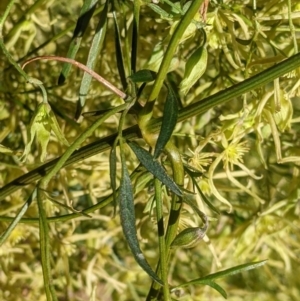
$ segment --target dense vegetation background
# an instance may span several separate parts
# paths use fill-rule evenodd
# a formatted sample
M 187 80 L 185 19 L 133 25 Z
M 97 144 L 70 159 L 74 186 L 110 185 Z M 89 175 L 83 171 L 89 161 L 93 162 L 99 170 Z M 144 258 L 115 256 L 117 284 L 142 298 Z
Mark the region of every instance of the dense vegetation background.
M 193 191 L 193 177 L 203 192 L 195 197 L 198 205 L 208 217 L 210 222 L 206 237 L 194 247 L 189 249 L 179 248 L 173 251 L 170 262 L 169 283 L 174 286 L 202 276 L 245 263 L 269 259 L 263 267 L 217 280 L 232 301 L 279 300 L 299 300 L 300 292 L 299 245 L 300 183 L 300 67 L 295 65 L 294 71 L 193 117 L 184 118 L 177 125 L 173 133 L 172 140 L 179 150 L 184 163 L 195 171 L 194 176 L 185 176 L 185 188 Z M 46 89 L 52 114 L 49 118 L 57 119 L 60 131 L 44 126 L 51 135 L 43 150 L 37 141 L 45 139 L 38 120 L 33 121 L 39 104 L 44 101 L 40 88 L 27 81 L 11 64 L 12 60 L 21 64 L 28 59 L 40 55 L 52 55 L 66 57 L 71 40 L 80 46 L 75 59 L 85 65 L 106 2 L 99 0 L 85 32 L 72 39 L 83 1 L 64 1 L 24 0 L 20 1 L 0 1 L 0 16 L 11 3 L 11 8 L 0 31 L 2 49 L 0 63 L 0 185 L 1 189 L 0 222 L 1 234 L 6 231 L 12 219 L 30 196 L 37 182 L 29 177 L 19 186 L 15 183 L 13 191 L 3 194 L 11 181 L 62 155 L 70 144 L 100 117 L 89 114 L 74 118 L 77 110 L 83 71 L 73 66 L 63 85 L 58 83 L 63 64 L 57 61 L 41 60 L 30 63 L 24 70 L 28 75 L 41 81 Z M 121 228 L 118 212 L 114 218 L 111 199 L 106 198 L 112 193 L 109 160 L 110 147 L 106 146 L 89 156 L 89 148 L 71 164 L 60 169 L 45 188 L 47 197 L 44 207 L 50 220 L 49 231 L 51 250 L 51 272 L 55 289 L 59 300 L 145 300 L 151 285 L 151 279 L 137 264 L 128 247 Z M 210 0 L 207 10 L 203 5 L 178 45 L 170 69 L 170 81 L 178 96 L 180 109 L 242 81 L 298 53 L 300 24 L 300 3 L 295 0 L 244 1 L 232 0 Z M 157 72 L 162 58 L 188 1 L 135 1 L 126 0 L 109 2 L 102 46 L 96 56 L 95 71 L 125 93 L 131 89 L 123 81 L 132 73 L 132 50 L 131 45 L 134 19 L 134 6 L 139 8 L 139 26 L 137 39 L 136 70 L 147 69 Z M 41 264 L 39 210 L 37 203 L 33 201 L 20 222 L 5 240 L 0 248 L 0 299 L 6 301 L 29 300 L 46 300 L 42 268 Z M 156 219 L 153 210 L 154 186 L 152 176 L 144 172 L 132 180 L 135 191 L 135 214 L 140 246 L 154 270 L 158 257 Z M 124 104 L 123 100 L 98 82 L 93 80 L 86 96 L 83 112 L 105 110 Z M 224 300 L 220 293 L 207 285 L 191 285 L 172 295 L 175 300 Z M 199 47 L 205 47 L 208 57 L 198 66 L 204 70 L 194 85 L 184 87 L 182 79 L 188 77 L 185 73 L 186 62 Z M 121 114 L 114 114 L 85 139 L 84 146 L 117 132 Z M 179 229 L 198 226 L 200 218 L 186 205 L 180 214 Z M 154 108 L 154 117 L 161 117 L 168 89 L 162 88 Z M 119 28 L 125 78 L 117 62 L 116 21 Z M 139 163 L 128 147 L 124 149 L 128 169 L 132 172 Z M 143 106 L 154 88 L 151 81 L 142 92 L 139 101 Z M 137 114 L 127 114 L 124 129 L 137 123 Z M 121 181 L 121 155 L 117 150 L 117 187 Z M 170 200 L 165 190 L 164 197 L 164 215 L 167 219 Z M 163 154 L 161 159 L 171 175 L 168 161 Z M 147 149 L 146 143 L 140 138 L 138 143 Z M 89 211 L 90 217 L 80 211 L 95 208 Z M 197 57 L 192 65 L 200 62 Z

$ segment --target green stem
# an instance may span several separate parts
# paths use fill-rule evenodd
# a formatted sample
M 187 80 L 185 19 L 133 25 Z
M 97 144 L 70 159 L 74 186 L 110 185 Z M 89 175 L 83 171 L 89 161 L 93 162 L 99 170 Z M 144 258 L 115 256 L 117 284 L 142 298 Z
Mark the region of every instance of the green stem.
M 103 198 L 103 200 L 94 205 L 91 206 L 85 209 L 80 212 L 76 213 L 67 214 L 59 216 L 48 217 L 47 219 L 48 223 L 63 222 L 65 222 L 75 218 L 80 217 L 86 218 L 83 214 L 87 215 L 88 214 L 92 213 L 106 206 L 112 202 L 113 200 L 113 194 Z M 39 222 L 39 218 L 22 218 L 19 222 L 19 223 L 30 224 L 35 224 Z M 139 177 L 141 179 L 144 175 L 137 171 L 135 171 L 131 174 L 130 179 L 131 177 L 131 182 L 135 182 Z M 0 221 L 9 222 L 13 222 L 16 218 L 17 217 L 11 218 L 13 217 L 0 216 Z M 139 189 L 139 185 L 137 185 L 136 189 L 138 190 Z M 141 180 L 140 185 L 144 185 L 142 181 Z
M 179 220 L 180 212 L 182 205 L 182 198 L 177 196 L 173 193 L 171 208 L 166 236 L 166 244 L 167 250 L 170 250 L 170 246 L 172 242 L 177 234 Z M 173 178 L 176 184 L 177 184 L 181 187 L 184 183 L 184 168 L 183 163 L 181 159 L 180 153 L 176 146 L 169 141 L 165 148 L 165 150 L 171 163 L 173 174 Z
M 291 57 L 258 74 L 235 85 L 219 92 L 204 99 L 199 100 L 180 111 L 178 115 L 178 122 L 186 120 L 203 113 L 218 105 L 224 104 L 232 99 L 252 90 L 256 89 L 270 82 L 279 77 L 292 71 L 300 66 L 300 53 L 299 53 Z M 3 200 L 7 196 L 21 188 L 40 179 L 42 174 L 44 174 L 55 165 L 59 158 L 58 158 L 41 166 L 34 170 L 12 181 L 0 189 L 0 200 Z M 70 165 L 80 161 L 85 158 L 88 158 L 109 149 L 111 146 L 117 135 L 115 134 L 83 147 L 74 153 L 66 162 L 64 166 Z M 127 140 L 133 139 L 140 136 L 139 128 L 136 125 L 125 130 L 122 135 Z M 151 120 L 149 127 L 152 132 L 157 132 L 160 130 L 161 122 L 161 118 Z
M 165 248 L 167 253 L 164 258 L 165 262 L 160 261 L 157 267 L 157 271 L 162 271 L 162 264 L 168 266 L 170 255 L 170 246 L 172 242 L 177 234 L 178 226 L 182 204 L 182 198 L 177 196 L 173 194 L 167 229 L 165 240 Z M 169 141 L 165 148 L 165 150 L 171 163 L 173 174 L 173 178 L 176 184 L 183 187 L 184 179 L 184 169 L 180 154 L 177 148 Z M 153 281 L 149 292 L 147 297 L 147 301 L 153 300 L 157 300 L 160 293 L 160 287 Z
M 153 112 L 153 108 L 155 101 L 158 96 L 164 81 L 170 65 L 171 61 L 183 35 L 186 29 L 192 21 L 195 15 L 199 9 L 201 4 L 202 4 L 203 0 L 194 0 L 176 28 L 174 33 L 172 36 L 163 59 L 158 72 L 157 77 L 155 81 L 150 95 L 146 104 L 139 117 L 140 117 L 139 123 L 142 130 L 149 121 L 152 117 Z
M 53 285 L 51 273 L 50 256 L 50 250 L 49 231 L 46 212 L 44 207 L 43 200 L 42 192 L 43 188 L 42 183 L 40 183 L 37 190 L 37 200 L 39 215 L 39 219 L 40 241 L 40 245 L 41 259 L 45 289 L 46 296 L 48 301 L 53 301 L 57 300 L 56 294 Z
M 0 238 L 0 246 L 4 243 L 11 233 L 15 228 L 20 221 L 32 202 L 36 197 L 36 189 L 34 189 L 34 190 L 29 197 L 22 207 L 18 214 L 17 214 L 15 218 L 12 219 L 11 223 L 7 228 Z
M 2 42 L 3 37 L 2 35 L 3 25 L 6 19 L 9 14 L 11 9 L 14 4 L 15 0 L 11 0 L 6 7 L 6 8 L 4 13 L 0 19 L 0 39 Z
M 171 300 L 170 297 L 170 291 L 168 283 L 168 268 L 166 254 L 167 251 L 166 248 L 164 232 L 163 211 L 162 190 L 161 186 L 161 182 L 157 179 L 155 179 L 155 190 L 156 210 L 156 214 L 158 231 L 159 247 L 159 253 L 161 278 L 164 284 L 163 286 L 163 290 L 164 300 L 167 301 Z

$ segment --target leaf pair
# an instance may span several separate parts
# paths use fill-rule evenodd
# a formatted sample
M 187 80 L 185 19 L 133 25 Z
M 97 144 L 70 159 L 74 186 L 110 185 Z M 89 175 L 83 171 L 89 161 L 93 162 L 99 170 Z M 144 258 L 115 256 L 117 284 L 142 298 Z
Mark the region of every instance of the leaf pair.
M 208 54 L 206 45 L 204 43 L 204 45 L 195 50 L 195 51 L 189 58 L 186 64 L 184 76 L 182 81 L 180 84 L 180 91 L 184 94 L 186 95 L 190 89 L 200 78 L 204 73 L 206 69 L 207 65 Z

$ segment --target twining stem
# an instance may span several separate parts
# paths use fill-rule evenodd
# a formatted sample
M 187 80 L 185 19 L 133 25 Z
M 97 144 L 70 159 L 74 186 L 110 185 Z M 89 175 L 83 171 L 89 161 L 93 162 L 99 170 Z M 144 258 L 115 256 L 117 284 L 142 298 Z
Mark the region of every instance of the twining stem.
M 106 80 L 97 73 L 83 64 L 75 60 L 68 58 L 56 56 L 38 56 L 28 60 L 22 65 L 22 69 L 27 65 L 32 62 L 38 60 L 51 60 L 64 62 L 69 63 L 81 69 L 92 76 L 94 78 L 99 82 L 118 96 L 123 99 L 124 99 L 128 96 L 126 94 L 117 88 L 112 84 L 108 81 Z
M 141 128 L 145 127 L 152 117 L 153 113 L 153 108 L 155 101 L 158 96 L 164 81 L 174 54 L 180 42 L 180 40 L 188 26 L 189 26 L 204 0 L 194 0 L 191 4 L 185 15 L 183 17 L 176 28 L 174 33 L 172 36 L 162 61 L 155 81 L 151 92 L 147 102 L 139 117 L 139 123 Z

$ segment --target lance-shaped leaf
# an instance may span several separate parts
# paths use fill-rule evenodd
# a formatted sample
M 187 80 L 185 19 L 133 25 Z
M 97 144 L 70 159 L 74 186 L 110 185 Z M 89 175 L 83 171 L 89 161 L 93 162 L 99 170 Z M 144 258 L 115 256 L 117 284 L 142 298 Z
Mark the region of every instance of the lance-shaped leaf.
M 76 26 L 73 33 L 72 41 L 71 41 L 67 55 L 68 58 L 74 59 L 79 49 L 81 44 L 81 40 L 85 32 L 91 18 L 95 10 L 98 0 L 85 0 L 80 12 L 79 18 L 78 18 Z M 59 77 L 58 82 L 59 85 L 64 83 L 71 69 L 72 64 L 66 63 L 63 67 L 61 73 Z
M 125 69 L 123 55 L 121 44 L 121 36 L 118 23 L 117 20 L 117 18 L 115 10 L 113 10 L 112 14 L 113 14 L 115 33 L 115 44 L 116 56 L 117 66 L 123 89 L 124 90 L 128 89 L 127 88 L 126 74 Z
M 106 33 L 107 23 L 107 19 L 108 5 L 109 1 L 107 0 L 103 10 L 100 15 L 99 20 L 90 48 L 86 65 L 89 69 L 93 70 L 97 61 L 100 50 L 101 51 Z M 89 89 L 92 78 L 92 76 L 85 72 L 82 79 L 80 88 L 79 93 L 79 100 L 77 104 L 77 108 L 75 118 L 78 119 L 82 111 L 82 109 L 85 103 L 85 99 Z
M 227 294 L 226 292 L 221 286 L 214 282 L 209 280 L 204 281 L 206 280 L 204 280 L 202 283 L 202 284 L 207 285 L 211 287 L 217 291 L 226 299 L 227 299 Z
M 116 212 L 116 208 L 117 202 L 116 203 L 117 196 L 116 184 L 117 170 L 117 159 L 116 148 L 118 143 L 118 139 L 115 140 L 110 152 L 109 162 L 110 174 L 110 178 L 111 186 L 113 194 L 114 216 Z
M 163 285 L 162 281 L 158 277 L 152 269 L 149 264 L 146 260 L 140 248 L 136 232 L 135 219 L 134 201 L 133 196 L 133 192 L 130 178 L 125 162 L 122 161 L 122 175 L 120 189 L 120 214 L 122 227 L 124 235 L 134 257 L 137 262 L 151 278 L 161 285 Z
M 186 64 L 184 76 L 182 81 L 180 84 L 180 91 L 184 93 L 185 94 L 187 94 L 190 89 L 199 79 L 204 73 L 206 69 L 207 65 L 207 61 L 208 55 L 206 45 L 202 45 L 204 46 L 199 47 L 189 58 Z
M 167 85 L 168 89 L 168 93 L 164 108 L 161 128 L 160 131 L 157 141 L 154 153 L 154 158 L 157 158 L 168 142 L 172 134 L 177 122 L 178 110 L 178 103 L 176 95 L 171 86 L 172 85 Z
M 182 193 L 180 189 L 177 185 L 168 175 L 164 169 L 152 156 L 149 152 L 139 146 L 135 143 L 131 142 L 128 142 L 128 144 L 131 148 L 143 166 L 158 179 L 165 185 L 174 193 L 179 196 L 182 196 Z
M 182 284 L 174 288 L 176 289 L 180 287 L 185 287 L 190 285 L 203 284 L 208 284 L 205 282 L 209 281 L 213 281 L 216 279 L 232 275 L 245 271 L 257 268 L 265 264 L 267 260 L 264 260 L 256 262 L 252 262 L 236 266 L 219 272 L 215 273 L 199 278 L 190 281 Z
M 157 73 L 151 70 L 147 69 L 144 69 L 140 70 L 130 76 L 129 75 L 129 79 L 133 82 L 137 83 L 142 82 L 142 83 L 146 82 L 150 82 L 155 80 L 156 76 Z

